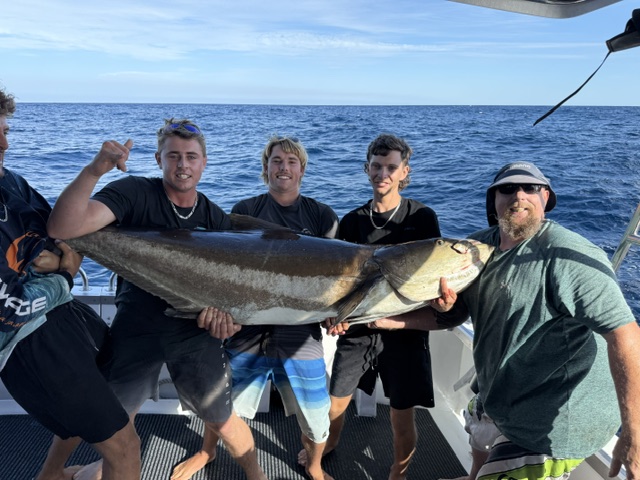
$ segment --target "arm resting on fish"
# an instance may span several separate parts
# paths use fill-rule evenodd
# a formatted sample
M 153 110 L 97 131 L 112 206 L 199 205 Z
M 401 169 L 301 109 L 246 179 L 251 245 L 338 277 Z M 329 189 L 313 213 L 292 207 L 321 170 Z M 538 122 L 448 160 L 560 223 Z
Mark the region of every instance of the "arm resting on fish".
M 369 328 L 386 329 L 390 330 L 401 329 L 408 329 L 428 331 L 435 330 L 448 329 L 462 324 L 468 317 L 468 312 L 466 306 L 463 302 L 458 302 L 446 312 L 440 312 L 430 306 L 425 307 L 398 315 L 376 320 L 369 324 Z

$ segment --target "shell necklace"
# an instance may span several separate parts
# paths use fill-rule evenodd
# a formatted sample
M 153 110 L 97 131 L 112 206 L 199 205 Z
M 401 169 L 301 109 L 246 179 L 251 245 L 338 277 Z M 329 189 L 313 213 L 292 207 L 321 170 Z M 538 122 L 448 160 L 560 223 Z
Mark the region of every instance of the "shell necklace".
M 372 225 L 376 230 L 380 230 L 386 227 L 386 226 L 391 220 L 399 209 L 401 204 L 402 204 L 402 197 L 400 201 L 390 216 L 382 226 L 377 226 L 373 220 L 372 209 L 373 199 L 370 205 L 369 216 Z
M 196 197 L 195 202 L 189 214 L 185 216 L 180 214 L 177 210 L 175 205 L 171 200 L 168 195 L 165 188 L 165 194 L 171 206 L 173 211 L 178 218 L 184 220 L 188 220 L 194 213 L 198 204 L 198 194 L 196 190 Z

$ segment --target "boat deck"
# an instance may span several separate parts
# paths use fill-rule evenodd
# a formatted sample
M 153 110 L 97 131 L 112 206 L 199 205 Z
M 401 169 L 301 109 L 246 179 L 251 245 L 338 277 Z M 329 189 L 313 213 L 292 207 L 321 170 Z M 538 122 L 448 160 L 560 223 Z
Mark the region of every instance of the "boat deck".
M 353 401 L 347 413 L 347 421 L 339 449 L 326 457 L 323 468 L 337 480 L 386 480 L 393 455 L 388 406 L 378 405 L 376 417 L 357 416 Z M 204 427 L 202 421 L 194 416 L 154 414 L 139 414 L 136 420 L 136 426 L 142 442 L 142 480 L 168 479 L 172 468 L 199 448 Z M 270 480 L 301 480 L 306 478 L 303 468 L 296 464 L 297 453 L 301 447 L 299 430 L 294 416 L 285 417 L 283 407 L 273 398 L 269 413 L 258 413 L 255 419 L 248 422 L 254 434 L 260 462 Z M 0 480 L 29 480 L 33 478 L 45 457 L 51 438 L 50 433 L 27 415 L 7 415 L 0 418 Z M 410 468 L 408 478 L 424 480 L 458 477 L 467 474 L 426 409 L 418 409 L 416 416 L 419 435 L 418 452 Z M 241 469 L 236 465 L 223 447 L 219 445 L 217 459 L 194 476 L 192 480 L 217 479 L 232 480 L 245 478 Z M 97 455 L 88 445 L 82 445 L 74 454 L 69 464 L 86 464 L 98 459 Z

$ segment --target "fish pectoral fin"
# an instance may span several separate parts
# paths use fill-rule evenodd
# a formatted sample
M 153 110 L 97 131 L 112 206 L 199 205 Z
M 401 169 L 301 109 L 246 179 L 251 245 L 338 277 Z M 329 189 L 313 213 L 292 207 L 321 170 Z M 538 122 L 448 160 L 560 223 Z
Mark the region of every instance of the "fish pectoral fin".
M 363 283 L 358 286 L 354 291 L 340 301 L 338 307 L 338 314 L 334 324 L 337 324 L 347 319 L 359 306 L 379 281 L 384 280 L 384 278 L 381 274 L 378 273 L 368 276 Z
M 186 311 L 177 310 L 173 308 L 168 308 L 163 312 L 166 316 L 174 318 L 178 318 L 189 319 L 194 320 L 198 318 L 198 313 Z

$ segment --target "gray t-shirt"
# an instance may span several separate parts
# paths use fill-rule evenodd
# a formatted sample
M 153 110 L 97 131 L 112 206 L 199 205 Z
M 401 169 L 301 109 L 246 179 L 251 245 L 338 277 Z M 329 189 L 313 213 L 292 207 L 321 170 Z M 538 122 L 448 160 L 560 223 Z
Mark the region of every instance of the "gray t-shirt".
M 607 356 L 607 344 L 602 335 L 635 320 L 618 285 L 609 260 L 603 251 L 582 237 L 551 221 L 546 221 L 534 237 L 503 253 L 497 249 L 476 282 L 460 294 L 474 323 L 474 358 L 478 374 L 479 389 L 485 401 L 485 410 L 505 436 L 520 446 L 558 458 L 584 458 L 603 447 L 615 433 L 620 424 L 620 416 Z M 496 246 L 500 243 L 498 226 L 470 235 L 476 239 Z

